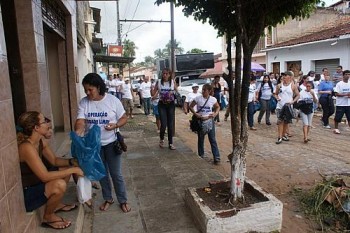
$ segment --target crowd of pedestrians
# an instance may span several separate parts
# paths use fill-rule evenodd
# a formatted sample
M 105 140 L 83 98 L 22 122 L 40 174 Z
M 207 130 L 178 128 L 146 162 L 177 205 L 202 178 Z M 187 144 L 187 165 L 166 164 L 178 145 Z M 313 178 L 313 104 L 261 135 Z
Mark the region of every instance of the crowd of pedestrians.
M 332 129 L 330 118 L 335 112 L 333 130 L 334 134 L 340 134 L 339 125 L 345 114 L 348 125 L 350 126 L 350 70 L 343 70 L 340 65 L 332 76 L 325 67 L 320 75 L 310 70 L 306 76 L 300 71 L 297 78 L 291 70 L 280 74 L 265 74 L 261 76 L 251 75 L 250 80 L 247 113 L 247 122 L 250 130 L 254 131 L 258 129 L 254 123 L 254 115 L 258 110 L 257 123 L 261 125 L 264 115 L 266 126 L 272 125 L 270 115 L 275 113 L 277 117 L 278 132 L 276 144 L 289 141 L 291 136 L 289 125 L 293 119 L 301 119 L 303 125 L 302 129 L 304 143 L 311 141 L 310 132 L 313 127 L 313 115 L 316 110 L 322 111 L 322 126 L 326 129 Z M 109 76 L 107 80 L 102 79 L 98 74 L 90 73 L 85 76 L 82 82 L 86 95 L 80 102 L 75 127 L 75 133 L 82 136 L 95 125 L 99 125 L 101 132 L 101 149 L 99 154 L 108 174 L 100 182 L 104 200 L 99 209 L 104 212 L 115 202 L 111 191 L 113 187 L 121 210 L 126 213 L 132 210 L 127 201 L 126 189 L 121 167 L 122 151 L 115 148 L 116 142 L 122 139 L 119 130 L 128 120 L 133 118 L 135 95 L 129 78 L 124 78 L 120 75 Z M 65 204 L 61 202 L 66 189 L 66 185 L 71 175 L 78 176 L 84 175 L 75 159 L 60 159 L 55 156 L 47 143 L 50 133 L 50 120 L 40 113 L 34 111 L 23 113 L 17 123 L 19 151 L 25 204 L 27 211 L 31 211 L 46 203 L 42 226 L 57 229 L 68 228 L 72 222 L 57 215 L 58 211 L 70 211 L 76 208 L 76 204 Z M 192 92 L 187 95 L 183 108 L 184 114 L 189 114 L 200 120 L 200 129 L 196 130 L 198 154 L 201 158 L 205 156 L 204 147 L 205 138 L 207 134 L 215 164 L 220 163 L 220 154 L 215 134 L 216 126 L 220 125 L 219 111 L 224 108 L 222 104 L 226 101 L 227 83 L 220 83 L 220 76 L 215 76 L 211 84 L 204 84 L 200 93 L 198 84 L 193 83 Z M 168 149 L 176 150 L 173 140 L 175 113 L 175 95 L 177 88 L 171 69 L 165 68 L 162 72 L 161 78 L 157 81 L 149 80 L 149 76 L 144 78 L 138 90 L 146 116 L 151 116 L 151 108 L 156 119 L 157 130 L 159 134 L 159 148 L 165 148 L 165 134 L 167 134 Z M 226 121 L 230 111 L 226 111 L 224 120 Z

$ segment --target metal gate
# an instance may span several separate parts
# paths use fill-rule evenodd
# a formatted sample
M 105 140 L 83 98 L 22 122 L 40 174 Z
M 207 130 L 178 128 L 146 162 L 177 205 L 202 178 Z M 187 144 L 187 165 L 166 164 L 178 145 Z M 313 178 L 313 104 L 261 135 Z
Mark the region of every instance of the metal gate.
M 331 76 L 331 78 L 336 71 L 337 66 L 339 66 L 340 60 L 338 59 L 327 59 L 325 60 L 316 60 L 315 63 L 315 72 L 321 75 L 323 67 L 324 68 L 328 68 L 329 73 Z

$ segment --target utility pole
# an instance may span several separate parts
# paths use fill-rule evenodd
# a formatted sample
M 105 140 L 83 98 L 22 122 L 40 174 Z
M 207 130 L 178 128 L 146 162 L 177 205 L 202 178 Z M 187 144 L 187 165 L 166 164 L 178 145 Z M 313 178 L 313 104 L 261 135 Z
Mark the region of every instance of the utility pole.
M 122 45 L 121 38 L 121 27 L 119 17 L 120 19 L 119 12 L 119 0 L 116 0 L 116 4 L 117 18 L 117 42 L 118 46 L 121 46 Z M 119 73 L 122 74 L 123 74 L 123 65 L 121 64 L 118 65 L 119 69 Z
M 171 55 L 170 61 L 171 65 L 170 65 L 173 75 L 173 79 L 175 76 L 175 49 L 174 32 L 174 3 L 170 2 L 170 6 L 171 22 Z
M 117 42 L 118 46 L 121 46 L 121 28 L 120 21 L 119 17 L 120 19 L 119 10 L 119 0 L 116 0 L 116 4 L 117 18 Z

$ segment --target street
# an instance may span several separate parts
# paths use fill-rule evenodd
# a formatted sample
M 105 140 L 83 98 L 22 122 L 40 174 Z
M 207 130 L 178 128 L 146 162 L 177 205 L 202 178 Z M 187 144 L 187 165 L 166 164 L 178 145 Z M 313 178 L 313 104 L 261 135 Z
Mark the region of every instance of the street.
M 282 233 L 309 232 L 315 232 L 317 228 L 315 225 L 305 218 L 296 196 L 293 192 L 294 188 L 300 188 L 304 190 L 311 189 L 316 182 L 321 180 L 319 173 L 324 175 L 344 173 L 348 173 L 350 168 L 349 147 L 350 130 L 344 123 L 340 124 L 340 128 L 341 134 L 335 135 L 331 129 L 324 129 L 321 125 L 319 116 L 314 116 L 313 121 L 314 129 L 311 129 L 310 137 L 311 141 L 307 144 L 303 143 L 302 122 L 293 121 L 290 132 L 293 136 L 288 143 L 284 141 L 278 145 L 274 144 L 277 138 L 276 114 L 271 116 L 271 126 L 257 123 L 257 114 L 255 114 L 255 126 L 258 131 L 249 131 L 249 138 L 247 152 L 247 177 L 253 180 L 265 190 L 274 195 L 283 202 L 284 206 Z M 221 155 L 221 165 L 212 165 L 217 169 L 226 177 L 230 178 L 230 165 L 227 159 L 227 155 L 231 153 L 232 149 L 230 126 L 230 118 L 227 122 L 223 121 L 224 111 L 220 111 L 221 125 L 216 127 L 216 135 Z M 197 136 L 189 128 L 189 117 L 184 114 L 179 107 L 176 110 L 176 134 L 181 138 L 183 142 L 195 152 L 197 151 Z M 205 142 L 205 147 L 208 163 L 212 163 L 212 156 L 208 139 Z M 331 119 L 330 123 L 333 129 L 333 122 Z

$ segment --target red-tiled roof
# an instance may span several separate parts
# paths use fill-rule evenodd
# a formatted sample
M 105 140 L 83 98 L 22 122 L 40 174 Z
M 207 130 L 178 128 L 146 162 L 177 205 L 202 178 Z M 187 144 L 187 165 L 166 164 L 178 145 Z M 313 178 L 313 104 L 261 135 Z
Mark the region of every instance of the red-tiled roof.
M 286 41 L 267 47 L 266 49 L 283 47 L 288 46 L 296 45 L 311 42 L 320 41 L 334 38 L 338 38 L 338 37 L 343 35 L 350 34 L 350 23 L 345 23 L 338 26 L 330 28 L 316 32 L 297 38 Z

